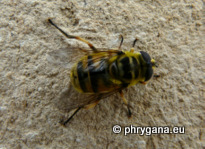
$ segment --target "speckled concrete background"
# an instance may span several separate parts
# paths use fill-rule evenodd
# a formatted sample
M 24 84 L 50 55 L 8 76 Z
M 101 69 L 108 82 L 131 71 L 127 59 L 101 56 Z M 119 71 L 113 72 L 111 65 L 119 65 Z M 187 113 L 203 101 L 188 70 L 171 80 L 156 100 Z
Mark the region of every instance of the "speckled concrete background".
M 134 1 L 122 0 L 101 1 L 95 0 L 82 0 L 72 1 L 59 0 L 55 1 L 27 0 L 0 0 L 0 7 L 0 129 L 0 148 L 124 148 L 205 148 L 205 102 L 204 89 L 205 51 L 204 20 L 204 4 L 202 0 L 179 1 L 139 0 Z M 86 47 L 86 45 L 77 41 L 67 39 L 63 36 L 52 26 L 46 21 L 50 18 L 66 31 L 70 33 L 87 39 L 97 47 L 102 48 L 119 46 L 119 35 L 123 35 L 125 40 L 122 48 L 129 50 L 134 39 L 139 38 L 135 50 L 143 50 L 149 53 L 159 64 L 155 72 L 161 75 L 161 78 L 151 80 L 146 86 L 140 84 L 128 89 L 125 93 L 131 104 L 134 118 L 128 119 L 126 115 L 126 108 L 117 94 L 103 100 L 93 109 L 80 111 L 65 128 L 59 124 L 60 120 L 65 119 L 71 114 L 61 110 L 62 101 L 58 98 L 69 85 L 69 69 L 50 65 L 47 60 L 47 54 L 51 51 L 70 46 Z M 123 127 L 131 125 L 138 126 L 185 126 L 185 134 L 154 134 L 149 136 L 136 134 L 124 136 L 123 132 L 119 134 L 112 134 L 112 127 L 116 123 Z

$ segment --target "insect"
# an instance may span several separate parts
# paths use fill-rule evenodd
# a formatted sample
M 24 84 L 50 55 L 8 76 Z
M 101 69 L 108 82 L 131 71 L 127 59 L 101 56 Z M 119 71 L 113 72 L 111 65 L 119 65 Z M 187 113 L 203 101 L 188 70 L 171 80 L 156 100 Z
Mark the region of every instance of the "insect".
M 149 54 L 143 51 L 138 52 L 134 52 L 134 48 L 135 44 L 138 39 L 136 38 L 133 43 L 132 48 L 128 51 L 121 50 L 121 46 L 123 42 L 123 38 L 121 35 L 121 41 L 118 49 L 113 49 L 99 50 L 89 42 L 81 37 L 70 35 L 65 32 L 55 24 L 53 23 L 51 19 L 48 19 L 49 23 L 52 25 L 64 35 L 68 38 L 77 40 L 81 41 L 85 43 L 89 46 L 91 50 L 78 49 L 86 53 L 85 55 L 78 60 L 71 70 L 70 76 L 72 85 L 79 93 L 83 93 L 88 95 L 84 103 L 73 107 L 76 108 L 75 112 L 62 124 L 66 125 L 81 108 L 85 108 L 88 109 L 96 106 L 102 98 L 104 98 L 118 92 L 126 105 L 128 110 L 128 117 L 131 117 L 132 113 L 131 114 L 130 106 L 123 93 L 122 90 L 138 83 L 146 84 L 153 76 L 153 71 L 156 66 L 155 60 L 150 58 Z M 155 76 L 158 77 L 158 75 Z

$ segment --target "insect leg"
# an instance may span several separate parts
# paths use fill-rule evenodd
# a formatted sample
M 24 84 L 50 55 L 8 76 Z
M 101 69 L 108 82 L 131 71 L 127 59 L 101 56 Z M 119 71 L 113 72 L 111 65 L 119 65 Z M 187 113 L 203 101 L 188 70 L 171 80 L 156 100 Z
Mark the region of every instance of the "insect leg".
M 94 102 L 83 107 L 83 108 L 88 109 L 95 107 L 99 102 L 100 100 L 101 99 L 97 100 Z
M 70 121 L 77 112 L 80 112 L 78 111 L 82 108 L 80 107 L 78 108 L 77 108 L 73 114 L 64 122 L 63 123 L 64 126 Z
M 98 52 L 98 51 L 91 43 L 84 39 L 80 37 L 76 36 L 70 35 L 64 32 L 64 31 L 51 21 L 51 19 L 48 19 L 49 23 L 55 27 L 64 35 L 68 38 L 75 39 L 83 42 L 87 44 L 88 44 L 88 45 L 93 51 L 94 52 Z
M 121 39 L 121 41 L 118 49 L 122 49 L 121 48 L 123 41 L 123 37 L 124 36 L 120 35 Z
M 123 101 L 127 107 L 128 111 L 128 117 L 130 118 L 132 114 L 130 109 L 130 105 L 129 105 L 127 100 L 126 100 L 122 91 L 122 90 L 119 91 L 121 98 L 122 96 Z

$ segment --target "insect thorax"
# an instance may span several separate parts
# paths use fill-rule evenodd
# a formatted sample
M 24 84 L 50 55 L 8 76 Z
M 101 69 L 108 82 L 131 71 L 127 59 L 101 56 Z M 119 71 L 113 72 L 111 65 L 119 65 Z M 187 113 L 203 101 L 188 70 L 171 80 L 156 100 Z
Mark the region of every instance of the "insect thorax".
M 110 65 L 109 69 L 110 73 L 115 79 L 120 81 L 124 86 L 127 84 L 127 86 L 131 86 L 137 84 L 138 82 L 142 82 L 145 81 L 145 74 L 147 67 L 146 69 L 146 64 L 142 57 L 141 53 L 139 53 L 125 52 L 125 53 L 117 57 L 116 58 Z

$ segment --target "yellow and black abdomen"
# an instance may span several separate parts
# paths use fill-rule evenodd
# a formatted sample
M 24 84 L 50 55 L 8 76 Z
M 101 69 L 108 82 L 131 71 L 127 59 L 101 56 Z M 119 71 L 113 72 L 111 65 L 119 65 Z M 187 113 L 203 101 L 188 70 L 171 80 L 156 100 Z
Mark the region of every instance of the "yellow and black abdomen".
M 112 78 L 109 73 L 109 58 L 106 53 L 96 53 L 98 54 L 93 54 L 86 56 L 83 57 L 73 68 L 71 72 L 71 81 L 73 85 L 79 92 L 88 93 L 104 93 L 112 91 L 119 87 L 114 84 L 112 80 Z

